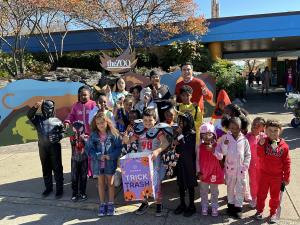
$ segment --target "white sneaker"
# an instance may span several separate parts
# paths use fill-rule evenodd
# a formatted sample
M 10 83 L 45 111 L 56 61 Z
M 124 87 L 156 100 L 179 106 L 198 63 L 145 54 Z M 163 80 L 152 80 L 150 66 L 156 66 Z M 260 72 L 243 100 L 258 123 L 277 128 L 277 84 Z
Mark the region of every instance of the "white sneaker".
M 214 208 L 213 206 L 212 211 L 211 215 L 214 217 L 217 217 L 218 215 L 218 208 Z
M 203 216 L 207 216 L 208 214 L 208 208 L 207 207 L 203 207 L 202 210 L 202 214 Z

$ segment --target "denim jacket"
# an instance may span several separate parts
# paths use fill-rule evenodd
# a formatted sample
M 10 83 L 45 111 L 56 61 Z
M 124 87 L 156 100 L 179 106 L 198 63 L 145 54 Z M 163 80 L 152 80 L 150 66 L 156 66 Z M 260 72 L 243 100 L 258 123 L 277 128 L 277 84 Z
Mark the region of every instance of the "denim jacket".
M 98 133 L 96 132 L 92 132 L 88 140 L 85 148 L 86 148 L 87 155 L 91 157 L 92 162 L 92 166 L 93 172 L 98 175 L 99 167 L 99 163 L 102 155 L 108 155 L 110 159 L 105 161 L 105 170 L 113 174 L 115 170 L 117 167 L 117 161 L 121 153 L 122 146 L 121 139 L 120 137 L 117 137 L 111 134 L 112 133 L 107 133 L 107 136 L 104 143 L 105 149 L 101 149 L 103 148 L 101 143 L 100 142 L 100 138 Z

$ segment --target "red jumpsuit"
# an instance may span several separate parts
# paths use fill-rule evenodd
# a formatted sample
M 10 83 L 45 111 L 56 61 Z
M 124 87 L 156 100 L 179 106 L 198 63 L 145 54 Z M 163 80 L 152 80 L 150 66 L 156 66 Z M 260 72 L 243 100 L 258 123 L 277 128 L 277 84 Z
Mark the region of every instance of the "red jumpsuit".
M 257 201 L 257 212 L 262 213 L 264 208 L 267 195 L 270 189 L 270 199 L 269 203 L 270 211 L 270 216 L 275 214 L 280 202 L 280 188 L 283 181 L 289 182 L 290 178 L 290 166 L 291 162 L 289 154 L 289 147 L 286 142 L 281 138 L 276 148 L 272 148 L 270 139 L 266 138 L 264 145 L 257 144 L 257 154 L 260 159 L 260 178 L 258 186 Z
M 257 146 L 258 138 L 250 132 L 246 135 L 246 136 L 250 145 L 251 153 L 251 159 L 248 172 L 249 174 L 249 179 L 250 191 L 252 200 L 256 202 L 257 198 L 257 193 L 259 178 L 259 163 L 257 155 Z

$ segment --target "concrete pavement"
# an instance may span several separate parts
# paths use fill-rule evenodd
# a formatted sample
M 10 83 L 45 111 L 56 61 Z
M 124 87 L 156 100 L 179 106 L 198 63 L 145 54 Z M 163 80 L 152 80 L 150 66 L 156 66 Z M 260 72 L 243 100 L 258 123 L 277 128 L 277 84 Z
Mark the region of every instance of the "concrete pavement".
M 220 215 L 217 219 L 210 216 L 204 217 L 197 214 L 190 218 L 185 218 L 182 216 L 176 216 L 171 212 L 179 204 L 176 182 L 175 180 L 166 180 L 163 185 L 165 213 L 163 217 L 157 219 L 154 215 L 154 206 L 144 216 L 135 216 L 132 212 L 136 209 L 138 204 L 128 203 L 124 202 L 121 188 L 116 189 L 117 216 L 112 217 L 100 218 L 96 216 L 98 204 L 96 185 L 95 179 L 88 180 L 87 192 L 89 199 L 85 202 L 80 202 L 74 203 L 70 201 L 71 194 L 70 177 L 70 150 L 69 141 L 66 139 L 62 141 L 63 152 L 62 153 L 65 177 L 65 193 L 63 199 L 57 200 L 51 195 L 45 199 L 41 197 L 41 193 L 43 186 L 41 167 L 38 154 L 38 148 L 36 143 L 31 143 L 20 145 L 0 147 L 0 224 L 106 224 L 110 223 L 117 224 L 173 224 L 231 224 L 261 224 L 265 222 L 257 222 L 250 216 L 254 215 L 255 211 L 250 209 L 246 203 L 245 210 L 244 219 L 240 220 L 234 220 L 226 216 L 226 186 L 221 184 L 220 189 L 219 203 L 220 205 Z M 285 96 L 276 89 L 268 96 L 261 96 L 256 88 L 252 88 L 249 92 L 248 97 L 248 101 L 244 106 L 250 113 L 252 119 L 257 116 L 262 116 L 265 118 L 278 118 L 284 125 L 283 137 L 287 140 L 291 148 L 290 152 L 292 160 L 292 178 L 283 199 L 282 219 L 278 224 L 300 224 L 300 196 L 299 191 L 300 179 L 300 172 L 296 169 L 300 167 L 300 155 L 299 151 L 300 147 L 300 128 L 296 129 L 289 127 L 289 123 L 293 116 L 290 111 L 286 111 L 283 107 Z M 200 208 L 199 191 L 197 187 L 197 195 L 196 205 L 198 212 Z M 265 211 L 265 216 L 269 215 L 267 207 Z

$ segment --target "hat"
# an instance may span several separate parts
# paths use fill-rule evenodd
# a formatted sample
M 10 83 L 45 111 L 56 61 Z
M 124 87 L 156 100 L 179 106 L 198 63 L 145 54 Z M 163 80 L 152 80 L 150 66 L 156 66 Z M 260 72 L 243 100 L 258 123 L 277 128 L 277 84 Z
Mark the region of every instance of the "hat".
M 203 133 L 209 133 L 209 132 L 214 134 L 216 135 L 215 129 L 214 125 L 208 122 L 207 122 L 203 124 L 202 124 L 200 128 L 200 134 Z

